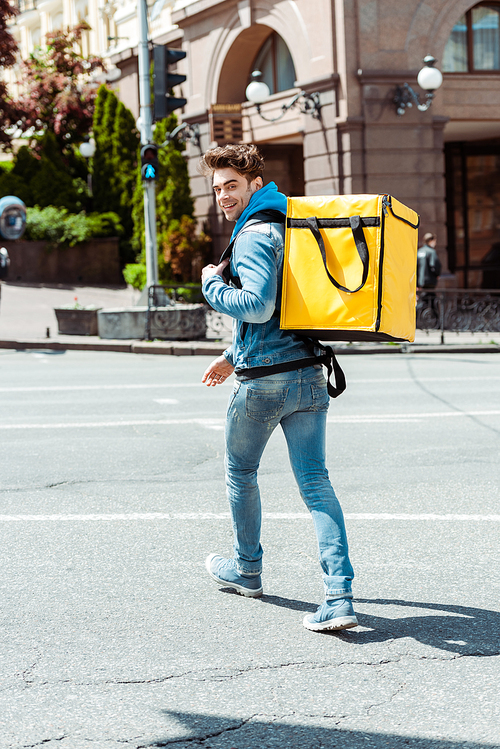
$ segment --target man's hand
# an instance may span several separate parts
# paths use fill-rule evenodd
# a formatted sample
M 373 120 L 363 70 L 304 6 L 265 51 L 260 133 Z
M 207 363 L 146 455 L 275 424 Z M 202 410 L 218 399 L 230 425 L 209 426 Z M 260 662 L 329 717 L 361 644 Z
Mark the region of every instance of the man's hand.
M 215 386 L 224 382 L 234 371 L 234 366 L 229 363 L 223 355 L 222 355 L 213 361 L 206 370 L 202 378 L 202 382 L 209 386 Z
M 223 279 L 223 272 L 225 268 L 229 265 L 230 260 L 226 259 L 217 266 L 210 264 L 204 267 L 201 274 L 202 284 L 209 278 L 215 275 L 220 275 Z

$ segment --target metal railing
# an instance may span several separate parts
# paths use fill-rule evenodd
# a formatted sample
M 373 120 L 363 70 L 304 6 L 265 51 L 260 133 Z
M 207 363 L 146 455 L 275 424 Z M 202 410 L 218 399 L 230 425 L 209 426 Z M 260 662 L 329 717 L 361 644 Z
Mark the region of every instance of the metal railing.
M 500 332 L 500 290 L 475 290 L 453 289 L 451 290 L 423 290 L 418 293 L 416 312 L 416 328 L 426 331 L 439 331 L 444 342 L 444 332 Z M 207 305 L 201 293 L 201 287 L 184 284 L 169 284 L 150 287 L 149 292 L 145 337 L 150 340 L 154 335 L 156 327 L 161 327 L 161 318 L 155 326 L 155 318 L 162 315 L 162 308 L 182 304 L 203 304 L 205 309 L 201 312 L 206 318 L 206 339 L 230 341 L 232 332 L 231 320 L 228 316 L 217 312 Z M 183 337 L 193 334 L 193 338 L 199 338 L 199 323 L 193 317 L 191 321 L 183 321 Z M 191 324 L 192 331 L 188 329 Z
M 441 340 L 444 341 L 444 332 L 500 332 L 500 290 L 479 290 L 451 289 L 449 290 L 421 290 L 418 294 L 416 312 L 416 328 L 426 331 L 437 330 L 441 331 Z

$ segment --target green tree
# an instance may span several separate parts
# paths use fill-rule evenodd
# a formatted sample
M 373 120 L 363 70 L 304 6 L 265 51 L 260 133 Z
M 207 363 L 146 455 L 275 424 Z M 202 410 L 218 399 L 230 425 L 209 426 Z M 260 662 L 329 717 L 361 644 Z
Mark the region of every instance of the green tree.
M 120 244 L 121 255 L 124 262 L 131 262 L 135 255 L 132 245 L 133 226 L 132 211 L 132 202 L 135 185 L 140 137 L 137 131 L 134 117 L 132 113 L 122 102 L 118 102 L 115 117 L 112 139 L 112 149 L 113 163 L 115 167 L 115 185 L 118 196 L 118 203 L 116 211 L 120 217 L 126 234 Z
M 0 68 L 4 69 L 13 66 L 16 61 L 16 54 L 18 50 L 17 44 L 8 27 L 8 21 L 20 12 L 19 10 L 10 3 L 9 0 L 0 0 Z M 17 120 L 18 115 L 17 110 L 8 93 L 5 81 L 0 80 L 0 121 L 4 127 L 0 127 L 0 144 L 9 148 L 11 142 L 10 126 Z
M 93 159 L 93 209 L 102 212 L 113 211 L 119 215 L 125 233 L 120 242 L 120 251 L 122 262 L 130 262 L 136 255 L 130 244 L 133 232 L 132 203 L 135 185 L 139 137 L 133 115 L 117 97 L 113 92 L 101 85 L 97 95 L 93 123 L 93 131 L 96 144 L 96 150 Z
M 81 197 L 61 153 L 55 135 L 50 131 L 46 131 L 40 141 L 40 166 L 37 172 L 33 177 L 30 184 L 33 195 L 33 203 L 43 208 L 50 205 L 67 208 L 71 213 L 83 209 Z
M 112 149 L 112 140 L 115 116 L 118 101 L 116 95 L 104 86 L 99 87 L 92 126 L 96 147 L 93 159 L 93 206 L 98 211 L 103 212 L 116 210 L 119 200 L 116 193 L 115 178 Z
M 82 158 L 72 154 L 64 157 L 61 153 L 56 137 L 51 131 L 47 131 L 37 142 L 38 152 L 36 157 L 27 146 L 21 147 L 15 157 L 12 169 L 0 176 L 0 196 L 15 195 L 25 202 L 27 206 L 36 206 L 45 207 L 51 205 L 65 208 L 73 212 L 83 210 L 85 200 L 85 184 L 84 179 L 86 168 Z
M 7 172 L 0 174 L 0 197 L 11 195 L 18 197 L 28 206 L 34 206 L 33 191 L 31 187 L 31 183 L 34 177 L 38 174 L 40 167 L 40 160 L 34 157 L 27 146 L 22 146 L 17 153 L 11 169 Z
M 194 211 L 194 204 L 191 194 L 187 164 L 183 154 L 186 146 L 179 141 L 171 141 L 158 150 L 160 167 L 156 193 L 158 264 L 160 281 L 167 282 L 172 280 L 172 272 L 167 249 L 171 232 L 179 231 L 180 223 L 184 217 L 193 219 Z M 145 263 L 144 192 L 139 168 L 136 177 L 136 187 L 134 192 L 132 217 L 134 225 L 133 246 L 138 254 L 137 260 L 142 267 Z M 177 117 L 173 114 L 156 124 L 153 140 L 159 145 L 165 143 L 167 135 L 177 126 Z M 129 266 L 128 279 L 136 276 L 141 280 L 145 277 L 144 272 Z M 183 226 L 188 227 L 186 221 Z
M 166 241 L 170 230 L 172 221 L 179 220 L 184 216 L 194 217 L 194 203 L 191 195 L 187 163 L 183 155 L 185 144 L 177 141 L 171 141 L 159 151 L 160 171 L 159 187 L 157 195 L 157 212 L 159 227 L 158 241 L 160 246 Z M 161 144 L 166 141 L 167 134 L 177 126 L 177 119 L 174 114 L 170 117 L 161 121 L 156 125 L 154 137 L 156 143 Z
M 84 30 L 90 29 L 87 23 L 83 22 L 68 31 L 57 30 L 46 34 L 46 47 L 36 49 L 29 58 L 21 63 L 21 71 L 23 90 L 18 100 L 10 103 L 15 110 L 15 117 L 8 117 L 0 126 L 4 133 L 14 124 L 32 141 L 37 149 L 38 139 L 36 133 L 51 131 L 58 141 L 61 153 L 71 150 L 71 145 L 80 143 L 84 135 L 88 134 L 92 121 L 96 91 L 90 82 L 90 75 L 94 70 L 105 69 L 102 59 L 94 56 L 84 58 L 76 50 Z
M 170 224 L 167 241 L 163 243 L 163 255 L 165 260 L 169 265 L 173 280 L 180 282 L 200 281 L 202 267 L 208 263 L 211 249 L 211 239 L 205 231 L 197 232 L 196 219 L 185 215 L 179 220 L 174 219 Z
M 96 93 L 89 76 L 95 70 L 104 68 L 102 60 L 96 57 L 82 57 L 76 50 L 84 30 L 90 28 L 85 22 L 67 31 L 55 31 L 46 35 L 47 47 L 35 50 L 28 60 L 21 62 L 22 93 L 17 101 L 9 98 L 0 83 L 0 141 L 9 146 L 12 128 L 22 131 L 31 148 L 31 156 L 22 147 L 16 156 L 14 166 L 9 175 L 0 176 L 0 194 L 15 194 L 30 205 L 66 207 L 70 211 L 81 210 L 87 206 L 86 184 L 87 166 L 76 147 L 90 130 Z M 0 0 L 0 65 L 12 64 L 13 47 L 5 42 L 5 18 L 14 13 L 5 11 L 6 0 Z

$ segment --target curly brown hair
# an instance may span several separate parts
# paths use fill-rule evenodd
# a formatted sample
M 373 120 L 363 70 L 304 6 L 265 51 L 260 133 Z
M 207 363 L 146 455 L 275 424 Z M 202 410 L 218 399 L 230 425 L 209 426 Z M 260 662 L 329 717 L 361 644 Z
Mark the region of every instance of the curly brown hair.
M 222 147 L 218 147 L 207 150 L 200 160 L 199 170 L 204 176 L 211 177 L 214 171 L 227 168 L 232 168 L 239 174 L 246 177 L 249 183 L 258 177 L 262 177 L 265 166 L 263 157 L 256 146 L 252 144 L 229 144 Z

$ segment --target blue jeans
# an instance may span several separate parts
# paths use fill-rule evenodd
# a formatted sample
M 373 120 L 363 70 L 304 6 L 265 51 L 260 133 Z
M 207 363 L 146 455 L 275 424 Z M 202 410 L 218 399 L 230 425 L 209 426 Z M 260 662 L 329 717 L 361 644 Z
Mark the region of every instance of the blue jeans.
M 234 557 L 238 571 L 244 574 L 261 574 L 263 550 L 260 542 L 261 522 L 261 504 L 257 473 L 262 453 L 274 429 L 280 424 L 286 438 L 291 465 L 303 500 L 311 513 L 318 541 L 320 563 L 323 571 L 326 599 L 352 597 L 351 584 L 354 575 L 348 554 L 348 546 L 342 510 L 331 484 L 325 464 L 326 440 L 326 421 L 329 402 L 325 379 L 321 369 L 308 367 L 290 372 L 276 374 L 253 380 L 236 382 L 228 406 L 226 422 L 226 483 L 234 534 Z

